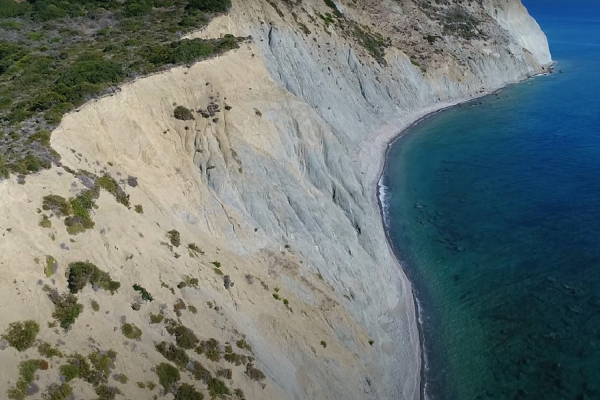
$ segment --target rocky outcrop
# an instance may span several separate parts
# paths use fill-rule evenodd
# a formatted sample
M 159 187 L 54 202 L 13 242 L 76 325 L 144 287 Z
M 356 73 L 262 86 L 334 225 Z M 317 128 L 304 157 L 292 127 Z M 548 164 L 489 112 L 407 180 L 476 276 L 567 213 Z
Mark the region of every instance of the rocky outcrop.
M 51 138 L 66 167 L 119 177 L 135 176 L 140 185 L 128 189 L 132 204 L 143 204 L 144 214 L 136 215 L 102 195 L 94 216 L 97 226 L 59 252 L 57 243 L 69 243 L 69 237 L 54 224 L 58 241 L 30 229 L 38 224 L 35 209 L 49 191 L 69 197 L 83 188 L 61 170 L 44 172 L 22 186 L 6 181 L 0 189 L 7 200 L 4 228 L 11 227 L 2 257 L 7 264 L 16 253 L 32 258 L 51 253 L 60 264 L 87 258 L 121 279 L 124 288 L 138 282 L 168 303 L 178 298 L 164 289 L 160 281 L 178 282 L 184 274 L 199 275 L 199 288 L 185 293 L 187 302 L 215 301 L 221 307 L 218 315 L 207 309 L 187 318 L 199 335 L 236 340 L 236 332 L 245 334 L 253 348 L 257 366 L 268 376 L 265 391 L 237 376 L 235 380 L 251 398 L 296 399 L 414 399 L 419 398 L 420 348 L 411 289 L 387 245 L 374 190 L 380 173 L 387 140 L 427 111 L 480 95 L 543 71 L 550 58 L 545 36 L 518 0 L 487 0 L 465 4 L 449 1 L 430 7 L 408 0 L 365 0 L 358 6 L 353 2 L 234 0 L 231 14 L 216 18 L 207 29 L 195 35 L 211 37 L 230 33 L 252 39 L 226 55 L 185 68 L 178 68 L 125 85 L 118 94 L 90 103 L 66 117 Z M 166 333 L 157 329 L 149 332 L 135 350 L 128 347 L 127 365 L 141 365 L 148 370 L 161 359 L 152 348 Z M 205 255 L 201 256 L 160 245 L 169 229 L 176 229 L 187 243 L 200 243 Z M 101 315 L 86 321 L 107 336 L 119 318 Z M 230 267 L 227 272 L 235 286 L 226 288 L 210 263 L 216 260 Z M 175 104 L 197 111 L 193 120 L 181 121 L 172 117 Z M 32 280 L 36 269 L 11 271 L 6 279 Z M 151 308 L 126 314 L 139 325 Z M 9 213 L 27 198 L 34 200 L 25 213 Z M 70 332 L 72 341 L 84 343 L 87 333 Z M 25 316 L 32 299 L 14 305 Z M 13 295 L 5 293 L 1 301 L 10 302 Z

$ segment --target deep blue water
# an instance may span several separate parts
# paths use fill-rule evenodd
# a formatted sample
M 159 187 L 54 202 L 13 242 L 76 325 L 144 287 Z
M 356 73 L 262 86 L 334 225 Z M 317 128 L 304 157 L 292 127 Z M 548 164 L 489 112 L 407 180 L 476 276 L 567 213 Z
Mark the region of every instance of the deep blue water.
M 391 146 L 382 183 L 388 188 L 387 217 L 391 241 L 411 280 L 421 306 L 427 365 L 427 396 L 437 399 L 600 399 L 600 1 L 531 0 L 524 2 L 548 35 L 557 73 L 507 88 L 496 95 L 439 113 L 421 122 Z

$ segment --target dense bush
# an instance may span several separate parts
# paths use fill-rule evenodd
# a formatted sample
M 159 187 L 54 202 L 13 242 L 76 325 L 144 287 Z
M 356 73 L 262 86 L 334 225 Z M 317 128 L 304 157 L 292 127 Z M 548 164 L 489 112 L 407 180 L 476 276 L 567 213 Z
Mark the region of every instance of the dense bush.
M 43 203 L 42 208 L 45 210 L 54 212 L 57 216 L 66 216 L 70 215 L 72 211 L 70 203 L 63 197 L 56 195 L 48 195 L 43 198 Z
M 168 332 L 175 337 L 177 345 L 185 349 L 191 349 L 195 348 L 199 341 L 199 340 L 193 331 L 183 325 L 179 324 L 172 324 L 166 328 Z
M 133 287 L 134 290 L 140 292 L 143 300 L 146 301 L 152 301 L 154 300 L 151 294 L 143 287 L 138 284 L 134 284 Z
M 177 390 L 174 400 L 203 400 L 204 396 L 200 393 L 191 385 L 183 383 Z
M 230 394 L 229 388 L 227 386 L 225 382 L 219 379 L 215 378 L 211 378 L 208 382 L 208 388 L 211 398 L 222 397 Z
M 97 400 L 113 400 L 115 399 L 117 395 L 121 394 L 121 390 L 117 388 L 112 386 L 104 385 L 100 385 L 95 388 L 95 393 L 99 396 Z
M 56 290 L 51 290 L 49 293 L 49 297 L 55 306 L 55 310 L 52 316 L 58 321 L 59 321 L 62 328 L 67 329 L 72 325 L 83 310 L 83 305 L 78 303 L 78 297 L 71 293 L 68 293 L 60 295 Z
M 60 373 L 64 379 L 65 382 L 69 382 L 74 379 L 77 378 L 88 381 L 92 375 L 92 368 L 90 364 L 86 358 L 80 354 L 76 353 L 71 355 L 65 364 L 60 367 Z
M 122 333 L 126 338 L 135 340 L 140 339 L 142 335 L 142 331 L 136 326 L 134 324 L 128 323 L 124 323 L 126 324 L 123 324 L 121 329 Z
M 186 39 L 172 43 L 168 45 L 148 47 L 144 49 L 144 56 L 147 61 L 155 65 L 184 64 L 192 62 L 202 58 L 221 53 L 238 47 L 239 40 L 231 35 L 225 35 L 225 38 L 208 40 L 202 39 Z
M 231 0 L 189 0 L 187 8 L 190 9 L 196 9 L 205 12 L 223 12 L 228 10 L 231 6 Z
M 9 344 L 11 346 L 15 348 L 19 351 L 23 351 L 32 346 L 39 332 L 40 328 L 38 323 L 32 320 L 27 320 L 20 322 L 15 322 L 10 324 L 7 330 L 2 336 Z
M 158 376 L 160 385 L 168 392 L 171 386 L 180 380 L 180 374 L 178 369 L 168 363 L 162 363 L 157 366 L 155 371 Z
M 177 106 L 174 110 L 174 117 L 179 120 L 192 120 L 193 116 L 191 112 L 188 108 L 185 107 L 180 105 L 181 106 Z
M 179 247 L 181 242 L 180 237 L 180 233 L 176 230 L 172 230 L 167 233 L 170 241 L 173 246 L 178 247 Z
M 68 287 L 71 293 L 76 293 L 83 289 L 88 283 L 113 293 L 120 288 L 120 283 L 116 281 L 113 281 L 109 274 L 101 270 L 93 264 L 88 262 L 76 262 L 69 264 L 68 275 Z
M 48 388 L 47 392 L 44 396 L 44 399 L 49 400 L 66 400 L 70 398 L 73 392 L 73 391 L 70 385 L 66 383 L 61 384 L 51 384 Z
M 246 367 L 246 371 L 245 372 L 248 377 L 252 379 L 257 381 L 261 381 L 265 379 L 266 377 L 263 372 L 256 368 L 250 363 L 248 363 Z
M 186 367 L 190 360 L 187 354 L 184 349 L 179 348 L 173 344 L 164 341 L 156 345 L 156 350 L 168 360 L 174 363 L 182 368 Z
M 192 361 L 188 368 L 191 372 L 195 379 L 204 382 L 206 385 L 208 382 L 212 377 L 211 373 L 199 362 L 197 361 Z

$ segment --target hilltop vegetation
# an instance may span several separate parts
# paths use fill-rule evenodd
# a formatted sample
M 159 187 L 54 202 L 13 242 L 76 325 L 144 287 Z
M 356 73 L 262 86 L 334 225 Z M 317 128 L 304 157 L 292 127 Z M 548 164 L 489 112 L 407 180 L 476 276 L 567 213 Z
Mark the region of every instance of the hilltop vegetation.
M 30 0 L 26 1 L 0 0 L 0 177 L 15 173 L 24 175 L 48 167 L 60 157 L 49 146 L 51 130 L 60 122 L 63 115 L 92 98 L 103 94 L 123 81 L 158 71 L 168 66 L 193 62 L 237 47 L 239 40 L 230 35 L 221 39 L 209 40 L 180 40 L 184 34 L 205 25 L 214 14 L 227 11 L 231 0 L 106 0 Z

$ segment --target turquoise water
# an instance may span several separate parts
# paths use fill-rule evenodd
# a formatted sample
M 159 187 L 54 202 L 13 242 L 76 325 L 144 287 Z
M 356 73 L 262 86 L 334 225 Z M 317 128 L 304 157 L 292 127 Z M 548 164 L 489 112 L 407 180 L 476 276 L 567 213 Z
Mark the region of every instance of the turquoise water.
M 421 307 L 423 336 L 426 353 L 426 395 L 433 399 L 600 399 L 600 2 L 531 2 L 527 4 L 549 37 L 554 60 L 558 61 L 557 73 L 507 88 L 496 95 L 439 113 L 421 122 L 391 146 L 383 179 L 387 192 L 385 211 L 391 241 L 413 284 Z

